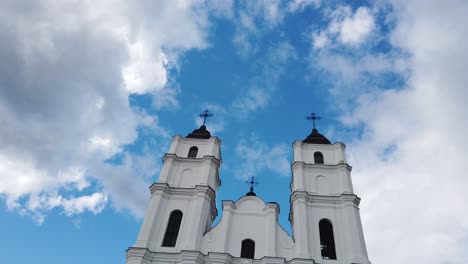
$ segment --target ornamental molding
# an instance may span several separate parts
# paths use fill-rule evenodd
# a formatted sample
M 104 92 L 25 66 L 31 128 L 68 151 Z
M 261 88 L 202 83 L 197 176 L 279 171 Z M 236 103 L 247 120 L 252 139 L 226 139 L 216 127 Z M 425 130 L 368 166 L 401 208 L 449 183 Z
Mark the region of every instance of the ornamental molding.
M 322 164 L 306 163 L 302 161 L 293 161 L 291 167 L 292 165 L 292 169 L 295 169 L 297 167 L 302 168 L 304 167 L 316 169 L 320 169 L 324 171 L 336 170 L 337 168 L 342 169 L 344 169 L 350 172 L 352 171 L 352 166 L 351 166 L 343 161 L 340 161 L 340 163 L 332 165 L 333 164 Z
M 157 252 L 151 251 L 146 248 L 129 247 L 126 252 L 127 262 L 135 261 L 133 263 L 175 263 L 179 264 L 186 263 L 202 264 L 207 263 L 232 264 L 307 264 L 315 264 L 316 262 L 312 259 L 304 259 L 296 258 L 289 261 L 281 257 L 263 257 L 259 259 L 247 259 L 238 257 L 234 257 L 228 253 L 209 252 L 208 254 L 204 254 L 198 251 L 193 251 L 183 250 L 177 253 Z
M 220 139 L 216 136 L 212 136 L 208 139 L 189 138 L 184 137 L 186 136 L 178 135 L 174 135 L 173 138 L 173 140 L 177 138 L 178 138 L 178 140 L 183 142 L 184 143 L 190 142 L 191 143 L 196 142 L 201 145 L 208 145 L 210 141 L 216 141 L 216 142 L 220 147 L 222 143 Z
M 244 196 L 235 202 L 231 200 L 223 200 L 222 203 L 223 211 L 230 212 L 234 214 L 243 215 L 260 215 L 260 213 L 261 212 L 251 212 L 242 210 L 242 203 L 249 200 L 254 201 L 260 204 L 261 202 L 261 207 L 263 207 L 261 213 L 261 215 L 264 215 L 274 213 L 277 217 L 280 211 L 279 205 L 275 202 L 271 202 L 265 203 L 260 197 L 256 196 Z
M 219 159 L 214 156 L 210 155 L 204 155 L 203 157 L 199 158 L 193 158 L 185 157 L 181 157 L 176 154 L 170 153 L 166 153 L 163 158 L 162 157 L 163 162 L 167 159 L 173 159 L 179 161 L 184 161 L 194 163 L 198 163 L 202 162 L 211 161 L 216 163 L 216 165 L 220 166 L 222 162 L 223 161 Z
M 354 194 L 350 193 L 345 193 L 334 195 L 321 195 L 313 193 L 310 193 L 304 190 L 296 190 L 291 194 L 290 199 L 291 203 L 298 201 L 306 202 L 307 205 L 319 205 L 319 204 L 327 207 L 331 206 L 336 207 L 337 205 L 346 206 L 353 203 L 356 207 L 359 206 L 361 198 Z
M 163 183 L 155 182 L 150 187 L 151 195 L 158 195 L 163 196 L 167 198 L 178 199 L 184 199 L 191 200 L 195 196 L 204 198 L 210 200 L 212 209 L 211 212 L 213 220 L 218 215 L 218 211 L 216 207 L 215 201 L 216 197 L 216 193 L 210 186 L 206 185 L 197 185 L 192 188 L 171 187 L 167 183 Z

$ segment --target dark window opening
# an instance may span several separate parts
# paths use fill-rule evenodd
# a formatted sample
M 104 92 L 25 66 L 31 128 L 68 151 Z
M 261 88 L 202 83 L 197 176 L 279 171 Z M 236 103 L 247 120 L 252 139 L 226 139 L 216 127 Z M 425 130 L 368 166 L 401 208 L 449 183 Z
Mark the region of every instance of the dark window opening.
M 321 152 L 315 152 L 314 154 L 314 158 L 315 164 L 324 164 L 324 160 L 323 155 Z
M 198 148 L 194 146 L 192 147 L 191 147 L 188 154 L 188 158 L 195 158 L 197 157 L 198 149 Z
M 162 247 L 175 247 L 180 227 L 182 218 L 183 215 L 181 211 L 177 210 L 175 210 L 170 215 L 165 235 L 163 240 Z
M 254 259 L 255 251 L 255 243 L 253 240 L 249 239 L 246 239 L 242 241 L 241 250 L 241 258 Z
M 333 228 L 332 223 L 325 219 L 322 219 L 319 223 L 320 242 L 321 250 L 321 254 L 323 259 L 336 259 L 336 255 Z

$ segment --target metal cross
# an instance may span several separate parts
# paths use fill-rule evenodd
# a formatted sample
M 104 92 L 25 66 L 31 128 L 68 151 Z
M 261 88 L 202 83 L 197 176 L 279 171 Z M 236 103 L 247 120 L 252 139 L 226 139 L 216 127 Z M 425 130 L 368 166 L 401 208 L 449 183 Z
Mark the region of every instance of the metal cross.
M 213 116 L 213 114 L 209 113 L 209 110 L 205 110 L 202 114 L 198 114 L 200 115 L 198 116 L 203 118 L 203 126 L 205 126 L 206 120 L 208 118 Z
M 259 183 L 255 177 L 253 176 L 251 176 L 245 183 L 249 184 L 250 186 L 250 192 L 253 192 L 254 188 L 254 186 L 258 185 Z
M 312 112 L 311 115 L 306 117 L 307 120 L 312 120 L 313 122 L 313 127 L 315 130 L 315 120 L 319 120 L 323 119 L 321 117 L 316 115 L 315 112 Z

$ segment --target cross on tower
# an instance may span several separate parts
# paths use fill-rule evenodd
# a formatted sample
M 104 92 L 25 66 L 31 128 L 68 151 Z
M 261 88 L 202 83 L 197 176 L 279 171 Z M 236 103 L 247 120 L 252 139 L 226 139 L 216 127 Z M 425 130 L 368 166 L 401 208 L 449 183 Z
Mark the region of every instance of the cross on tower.
M 202 114 L 198 114 L 200 115 L 198 116 L 203 118 L 203 125 L 204 127 L 206 123 L 206 119 L 213 116 L 213 114 L 209 113 L 209 110 L 205 110 Z
M 323 119 L 321 117 L 316 115 L 315 112 L 312 112 L 311 115 L 306 117 L 307 120 L 312 120 L 313 122 L 313 126 L 314 130 L 316 128 L 315 124 L 315 120 L 319 120 Z
M 250 192 L 246 194 L 249 195 L 253 195 L 253 196 L 257 195 L 252 191 L 254 190 L 254 186 L 258 185 L 259 183 L 255 177 L 253 176 L 251 176 L 245 183 L 249 184 L 250 186 Z

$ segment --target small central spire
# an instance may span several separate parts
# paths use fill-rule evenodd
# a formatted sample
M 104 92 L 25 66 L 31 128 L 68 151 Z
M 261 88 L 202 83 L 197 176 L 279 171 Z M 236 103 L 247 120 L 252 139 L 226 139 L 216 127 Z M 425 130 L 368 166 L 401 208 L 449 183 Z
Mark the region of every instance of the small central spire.
M 211 136 L 210 132 L 207 130 L 206 125 L 206 119 L 213 116 L 213 114 L 209 113 L 209 110 L 205 110 L 204 112 L 198 115 L 198 116 L 203 118 L 203 124 L 199 127 L 201 128 L 196 129 L 191 133 L 186 137 L 189 138 L 208 139 L 211 137 Z
M 317 113 L 313 112 L 312 111 L 311 115 L 306 117 L 307 120 L 312 120 L 313 122 L 313 127 L 315 130 L 316 126 L 315 122 L 316 120 L 320 120 L 323 119 L 319 116 L 315 114 Z
M 259 183 L 255 177 L 253 176 L 251 176 L 245 183 L 249 184 L 250 188 L 250 191 L 245 195 L 248 196 L 256 196 L 256 195 L 253 191 L 255 186 L 259 184 Z
M 306 116 L 307 121 L 308 120 L 312 120 L 313 122 L 313 128 L 311 134 L 303 141 L 304 143 L 315 144 L 331 144 L 331 143 L 326 137 L 319 133 L 316 127 L 315 121 L 317 120 L 321 120 L 323 118 L 319 116 L 314 112 L 312 112 L 310 116 Z
M 207 108 L 202 114 L 198 114 L 200 115 L 198 116 L 203 118 L 203 125 L 204 127 L 206 123 L 206 119 L 213 116 L 213 114 L 209 113 L 209 111 Z

